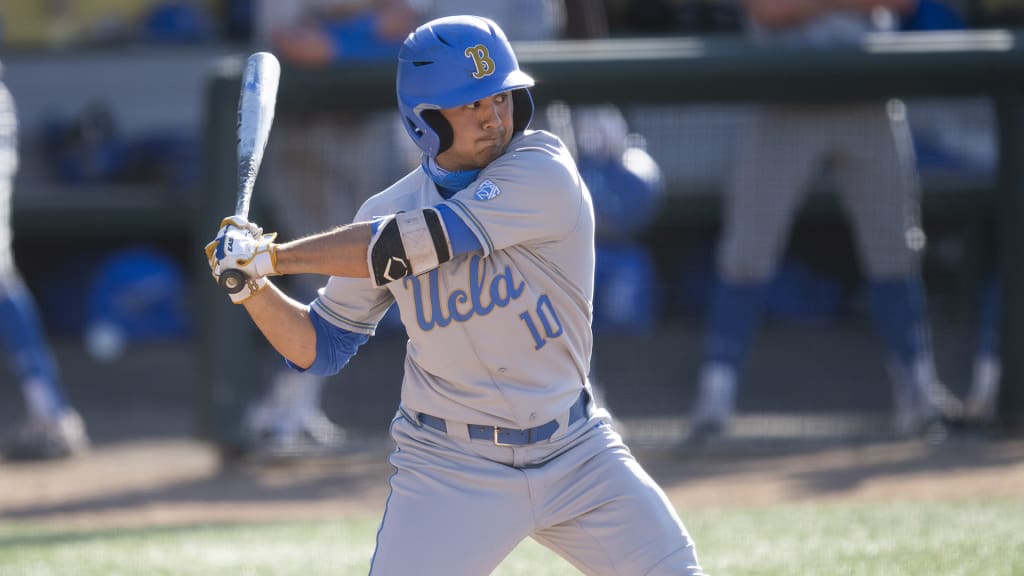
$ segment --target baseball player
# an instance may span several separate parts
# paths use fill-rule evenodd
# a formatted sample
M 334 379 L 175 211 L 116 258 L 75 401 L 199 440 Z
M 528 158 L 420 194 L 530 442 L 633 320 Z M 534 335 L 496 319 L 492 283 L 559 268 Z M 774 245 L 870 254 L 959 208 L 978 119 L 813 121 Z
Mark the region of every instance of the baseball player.
M 0 340 L 20 381 L 28 417 L 3 445 L 4 456 L 11 459 L 44 459 L 66 457 L 81 453 L 88 447 L 88 440 L 81 417 L 69 404 L 62 390 L 57 368 L 38 317 L 34 300 L 24 283 L 14 261 L 10 212 L 14 178 L 18 165 L 17 117 L 13 98 L 4 84 L 0 82 Z
M 490 573 L 521 540 L 530 535 L 588 574 L 701 574 L 693 543 L 666 495 L 637 463 L 590 394 L 591 308 L 594 266 L 594 218 L 589 193 L 563 143 L 548 132 L 527 130 L 532 116 L 531 78 L 521 71 L 504 33 L 492 20 L 471 16 L 452 16 L 429 21 L 410 34 L 400 49 L 397 78 L 398 107 L 409 135 L 422 151 L 422 165 L 362 205 L 354 224 L 281 244 L 253 224 L 236 217 L 227 218 L 206 251 L 215 277 L 228 268 L 240 269 L 250 278 L 244 290 L 235 296 L 270 342 L 296 369 L 323 374 L 338 371 L 374 331 L 385 311 L 396 302 L 409 335 L 400 405 L 390 431 L 396 447 L 389 460 L 395 469 L 370 571 L 374 575 L 436 574 L 477 576 Z M 308 307 L 285 296 L 267 276 L 318 272 L 332 277 Z
M 829 165 L 853 227 L 863 269 L 868 279 L 870 309 L 888 354 L 894 392 L 895 432 L 904 435 L 932 431 L 938 420 L 959 410 L 958 402 L 936 379 L 918 257 L 925 243 L 918 219 L 919 196 L 911 138 L 902 102 L 893 101 L 815 106 L 758 106 L 740 137 L 732 177 L 727 185 L 723 234 L 718 251 L 718 282 L 713 293 L 697 402 L 693 410 L 691 436 L 698 441 L 723 434 L 735 407 L 737 376 L 763 309 L 767 284 L 773 275 L 798 203 L 817 170 Z M 915 0 L 745 0 L 751 30 L 756 41 L 817 46 L 858 41 L 865 32 L 894 27 L 898 13 L 912 9 Z

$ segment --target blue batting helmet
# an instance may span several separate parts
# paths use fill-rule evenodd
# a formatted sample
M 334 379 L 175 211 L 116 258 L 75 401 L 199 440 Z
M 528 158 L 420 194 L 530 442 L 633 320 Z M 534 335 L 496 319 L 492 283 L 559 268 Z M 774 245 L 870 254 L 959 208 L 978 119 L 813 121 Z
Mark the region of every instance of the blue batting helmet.
M 474 16 L 452 16 L 433 20 L 419 27 L 407 37 L 400 49 L 396 84 L 399 108 L 405 128 L 417 146 L 432 158 L 447 149 L 452 144 L 452 129 L 438 110 L 467 104 L 506 91 L 513 91 L 513 130 L 520 131 L 527 127 L 533 115 L 533 102 L 527 88 L 534 85 L 533 79 L 520 70 L 516 57 L 503 31 L 492 20 Z

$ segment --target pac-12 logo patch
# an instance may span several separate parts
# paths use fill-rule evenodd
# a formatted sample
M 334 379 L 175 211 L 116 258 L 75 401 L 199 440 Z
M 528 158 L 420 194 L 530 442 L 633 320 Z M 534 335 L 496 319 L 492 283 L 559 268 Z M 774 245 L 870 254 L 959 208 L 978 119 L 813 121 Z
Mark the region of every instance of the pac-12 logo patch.
M 474 195 L 476 199 L 483 201 L 491 200 L 501 194 L 500 188 L 490 180 L 487 179 L 480 183 Z

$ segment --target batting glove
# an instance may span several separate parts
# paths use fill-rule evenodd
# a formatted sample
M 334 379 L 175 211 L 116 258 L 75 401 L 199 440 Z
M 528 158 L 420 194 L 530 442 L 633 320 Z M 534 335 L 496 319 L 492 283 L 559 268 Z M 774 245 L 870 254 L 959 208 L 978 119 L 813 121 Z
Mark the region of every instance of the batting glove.
M 206 245 L 205 250 L 213 277 L 218 282 L 223 271 L 233 269 L 242 272 L 248 279 L 244 287 L 240 292 L 229 295 L 234 303 L 241 303 L 262 290 L 267 283 L 266 276 L 278 275 L 276 268 L 276 233 L 261 234 L 253 238 L 250 228 L 243 229 L 233 226 L 226 227 L 225 233 Z
M 263 232 L 262 228 L 253 223 L 249 222 L 244 216 L 234 215 L 224 218 L 221 222 L 220 228 L 216 237 L 218 239 L 224 236 L 228 230 L 233 228 L 243 231 L 248 231 L 253 238 L 258 238 L 262 236 Z
M 218 267 L 218 258 L 216 254 L 216 246 L 225 236 L 228 232 L 233 230 L 241 232 L 248 235 L 254 239 L 261 239 L 263 234 L 262 228 L 250 222 L 243 216 L 235 215 L 223 219 L 214 241 L 206 245 L 205 250 L 211 270 L 215 279 L 219 282 L 220 271 Z

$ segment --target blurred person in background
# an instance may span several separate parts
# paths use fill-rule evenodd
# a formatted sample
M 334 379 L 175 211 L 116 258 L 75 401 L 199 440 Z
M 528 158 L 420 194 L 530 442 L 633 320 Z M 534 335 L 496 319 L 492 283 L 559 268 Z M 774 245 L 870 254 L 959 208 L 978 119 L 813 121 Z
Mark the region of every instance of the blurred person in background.
M 965 400 L 965 419 L 969 424 L 987 426 L 994 424 L 998 421 L 997 407 L 1002 373 L 1002 364 L 1000 354 L 1000 320 L 1002 313 L 1002 286 L 999 262 L 998 222 L 994 221 L 998 210 L 990 208 L 987 217 L 977 223 L 983 238 L 985 253 L 989 256 L 983 259 L 979 273 L 982 279 L 977 295 L 974 352 L 969 388 Z M 1024 26 L 1024 3 L 1005 0 L 961 0 L 958 7 L 967 14 L 967 20 L 971 28 L 1019 28 Z
M 491 19 L 500 24 L 511 42 L 556 40 L 562 37 L 566 26 L 566 2 L 562 0 L 505 0 L 501 2 L 482 2 L 470 0 L 423 0 L 423 4 L 433 18 L 461 14 L 472 14 Z
M 350 222 L 371 191 L 382 189 L 397 171 L 403 173 L 410 167 L 400 163 L 401 155 L 395 154 L 395 141 L 400 132 L 396 114 L 390 110 L 379 112 L 317 112 L 278 115 L 267 151 L 263 180 L 276 227 L 286 234 L 297 236 L 324 231 L 341 222 Z M 402 42 L 423 18 L 420 10 L 409 0 L 260 0 L 256 6 L 254 33 L 255 49 L 272 51 L 287 66 L 314 68 L 349 61 L 393 61 Z M 322 378 L 286 368 L 282 359 L 266 392 L 248 411 L 245 424 L 251 451 L 276 456 L 298 455 L 334 450 L 344 445 L 345 431 L 329 419 L 321 408 Z M 312 301 L 323 279 L 312 275 L 292 277 L 297 296 Z M 383 165 L 381 158 L 392 158 L 396 165 Z
M 4 456 L 9 459 L 49 459 L 73 456 L 86 451 L 89 442 L 81 416 L 71 406 L 62 388 L 57 366 L 39 318 L 33 297 L 27 288 L 16 266 L 12 248 L 11 204 L 14 180 L 18 165 L 18 123 L 13 97 L 4 84 L 0 83 L 0 326 L 0 339 L 7 353 L 11 367 L 20 381 L 27 412 L 26 419 L 5 442 L 3 448 Z
M 717 276 L 707 322 L 697 398 L 691 414 L 691 440 L 699 442 L 723 435 L 735 410 L 741 367 L 761 318 L 768 284 L 774 275 L 800 201 L 821 169 L 831 176 L 852 225 L 862 270 L 867 279 L 869 307 L 886 353 L 894 400 L 893 428 L 899 436 L 929 435 L 942 429 L 942 420 L 959 415 L 960 402 L 941 384 L 936 374 L 919 260 L 926 241 L 919 221 L 920 195 L 914 152 L 903 103 L 896 100 L 835 105 L 757 105 L 740 135 L 733 169 L 725 190 L 724 221 L 717 256 Z M 744 0 L 748 32 L 757 43 L 824 47 L 857 42 L 866 32 L 896 30 L 902 19 L 918 18 L 919 0 Z
M 1000 353 L 1000 322 L 1002 291 L 1002 285 L 998 272 L 992 270 L 985 277 L 980 288 L 977 303 L 977 318 L 970 384 L 965 401 L 964 417 L 968 424 L 986 426 L 994 424 L 997 419 L 997 403 L 1001 380 L 1002 366 Z

